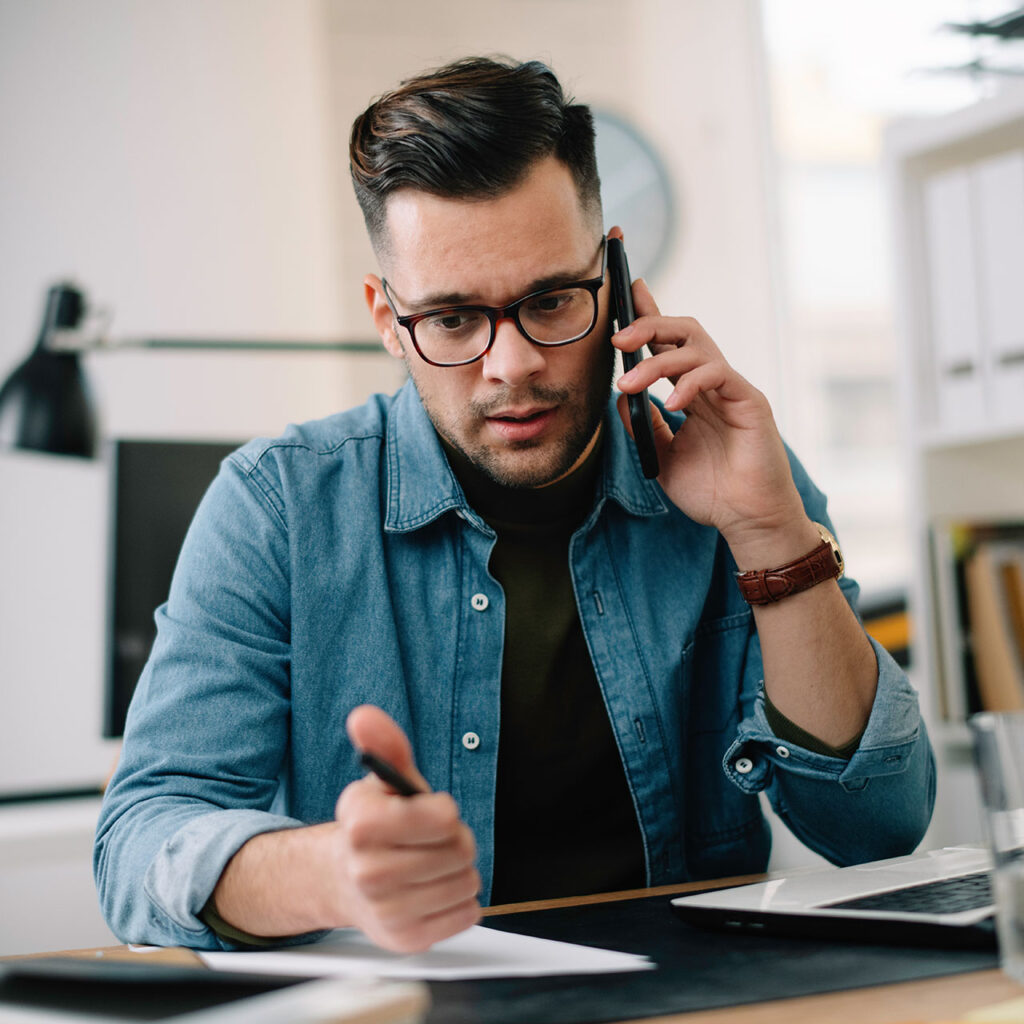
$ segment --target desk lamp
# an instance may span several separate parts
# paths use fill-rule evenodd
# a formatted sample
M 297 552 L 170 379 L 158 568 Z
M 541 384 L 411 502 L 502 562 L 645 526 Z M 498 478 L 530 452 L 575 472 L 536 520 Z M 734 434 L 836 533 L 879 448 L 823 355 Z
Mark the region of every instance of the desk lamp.
M 77 351 L 60 350 L 54 344 L 55 332 L 76 328 L 83 316 L 85 304 L 82 293 L 68 283 L 59 283 L 49 288 L 42 326 L 33 352 L 11 374 L 0 388 L 0 448 L 19 448 L 70 456 L 92 457 L 95 449 L 96 422 Z

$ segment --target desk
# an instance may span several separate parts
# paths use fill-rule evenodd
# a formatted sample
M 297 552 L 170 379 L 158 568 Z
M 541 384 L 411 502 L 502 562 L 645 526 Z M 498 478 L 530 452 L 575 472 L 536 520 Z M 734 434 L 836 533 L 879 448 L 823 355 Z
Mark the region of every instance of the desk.
M 644 1018 L 643 1024 L 758 1024 L 845 1024 L 852 1021 L 862 1024 L 902 1024 L 906 1022 L 934 1022 L 955 1020 L 970 1010 L 1005 1000 L 1024 997 L 1024 987 L 1014 982 L 997 969 L 945 977 L 789 999 L 683 1014 Z M 604 903 L 644 896 L 667 896 L 709 888 L 707 881 L 608 894 L 532 902 L 488 908 L 484 912 L 485 916 L 508 915 L 530 911 Z M 64 950 L 57 955 L 134 957 L 126 946 L 94 950 Z M 154 955 L 170 962 L 195 965 L 201 962 L 190 950 L 169 949 Z M 740 879 L 723 879 L 720 885 L 759 880 L 759 876 Z M 622 1024 L 641 1024 L 633 1019 Z

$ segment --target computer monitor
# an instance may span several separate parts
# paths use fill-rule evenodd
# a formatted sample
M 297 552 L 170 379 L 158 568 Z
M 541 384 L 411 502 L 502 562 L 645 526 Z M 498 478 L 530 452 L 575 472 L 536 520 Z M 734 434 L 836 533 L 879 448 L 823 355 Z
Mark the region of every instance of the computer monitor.
M 106 737 L 121 737 L 130 700 L 155 638 L 154 611 L 168 596 L 171 578 L 184 537 L 201 498 L 218 471 L 221 460 L 241 442 L 119 439 L 112 441 L 111 552 L 108 649 L 104 731 Z

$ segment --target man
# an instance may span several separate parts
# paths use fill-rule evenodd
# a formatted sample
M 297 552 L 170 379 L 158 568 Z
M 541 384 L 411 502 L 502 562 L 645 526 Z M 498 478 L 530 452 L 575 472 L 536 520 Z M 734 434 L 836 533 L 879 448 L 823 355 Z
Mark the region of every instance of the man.
M 779 815 L 804 842 L 839 863 L 905 853 L 917 844 L 931 815 L 935 769 L 912 689 L 888 655 L 866 638 L 851 607 L 857 586 L 844 578 L 819 523 L 827 525 L 824 499 L 783 446 L 765 398 L 733 370 L 696 320 L 663 316 L 642 281 L 633 285 L 638 321 L 612 337 L 599 190 L 589 110 L 569 103 L 545 66 L 469 59 L 412 80 L 371 106 L 352 128 L 352 175 L 383 275 L 364 279 L 369 310 L 386 350 L 405 361 L 412 381 L 395 396 L 245 446 L 226 461 L 191 527 L 128 722 L 123 757 L 107 793 L 96 842 L 96 875 L 106 916 L 123 940 L 205 946 L 292 941 L 351 924 L 392 950 L 419 950 L 476 922 L 480 904 L 763 870 L 771 843 L 756 794 L 765 789 Z M 626 395 L 667 377 L 675 388 L 654 417 L 661 476 L 645 481 L 621 415 L 608 403 L 614 353 L 647 347 L 654 353 L 618 382 Z M 359 768 L 360 750 L 384 757 L 425 791 L 405 798 Z M 766 585 L 756 571 L 771 569 L 790 580 L 788 596 L 760 605 Z

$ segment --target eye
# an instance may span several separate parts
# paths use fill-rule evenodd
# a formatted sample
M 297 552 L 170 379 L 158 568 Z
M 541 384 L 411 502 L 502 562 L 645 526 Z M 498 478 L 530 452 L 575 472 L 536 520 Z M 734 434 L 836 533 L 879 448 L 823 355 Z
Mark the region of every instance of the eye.
M 582 298 L 579 289 L 566 289 L 557 291 L 546 292 L 537 296 L 529 302 L 526 308 L 526 312 L 530 317 L 547 318 L 566 315 L 574 310 L 580 305 Z
M 481 319 L 480 314 L 472 311 L 448 310 L 426 318 L 422 323 L 427 330 L 439 334 L 454 334 L 473 329 L 478 325 Z

